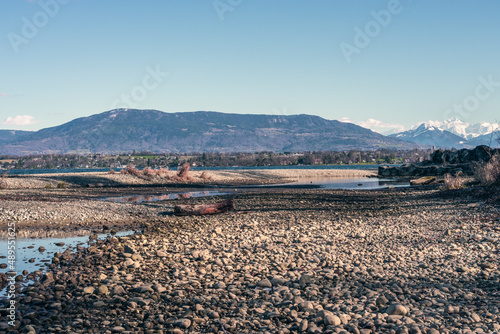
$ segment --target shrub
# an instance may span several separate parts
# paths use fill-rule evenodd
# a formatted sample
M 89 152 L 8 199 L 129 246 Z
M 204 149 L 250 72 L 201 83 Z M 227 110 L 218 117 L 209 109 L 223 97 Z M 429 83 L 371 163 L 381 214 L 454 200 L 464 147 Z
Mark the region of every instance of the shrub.
M 474 176 L 475 180 L 484 185 L 489 185 L 497 183 L 500 183 L 500 156 L 494 155 L 488 162 L 481 164 L 476 165 L 474 169 Z
M 200 176 L 201 179 L 208 180 L 213 180 L 213 176 L 209 174 L 205 171 L 204 170 Z
M 63 189 L 67 187 L 65 186 L 67 186 L 65 182 L 58 182 L 57 187 L 59 189 Z
M 149 167 L 147 167 L 142 170 L 142 174 L 147 177 L 150 178 L 154 177 L 156 174 L 156 172 L 152 169 Z
M 111 168 L 107 173 L 110 174 L 116 174 L 116 171 L 115 170 Z
M 164 167 L 154 170 L 154 171 L 158 177 L 169 178 L 169 171 L 168 167 L 162 168 Z
M 178 171 L 177 173 L 177 177 L 182 180 L 187 180 L 191 179 L 190 175 L 189 174 L 190 168 L 190 164 L 186 162 L 185 162 Z
M 6 172 L 2 174 L 0 180 L 0 189 L 6 189 L 8 188 L 8 184 L 6 179 L 7 177 L 7 172 Z
M 141 171 L 140 171 L 137 169 L 131 164 L 130 163 L 127 167 L 121 170 L 121 174 L 127 174 L 135 176 L 137 176 L 137 177 L 141 175 Z
M 454 177 L 449 174 L 446 174 L 444 178 L 444 184 L 441 188 L 441 189 L 446 190 L 454 190 L 458 189 L 463 188 L 467 180 L 463 177 L 463 173 L 460 172 Z

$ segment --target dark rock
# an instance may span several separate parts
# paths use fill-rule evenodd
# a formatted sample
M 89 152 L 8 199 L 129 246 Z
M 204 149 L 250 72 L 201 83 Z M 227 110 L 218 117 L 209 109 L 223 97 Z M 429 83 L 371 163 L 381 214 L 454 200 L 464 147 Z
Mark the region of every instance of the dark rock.
M 444 150 L 440 149 L 432 153 L 430 157 L 430 163 L 435 164 L 458 164 L 476 162 L 486 162 L 490 160 L 492 156 L 496 154 L 500 154 L 500 149 L 493 149 L 484 145 L 475 147 L 474 149 L 463 149 L 456 151 L 448 150 Z
M 437 176 L 443 176 L 447 174 L 455 176 L 461 173 L 468 175 L 472 175 L 475 164 L 489 161 L 493 155 L 500 155 L 500 149 L 492 149 L 487 146 L 482 145 L 470 150 L 469 149 L 455 150 L 437 150 L 432 153 L 430 159 L 420 164 L 405 164 L 399 167 L 383 166 L 379 166 L 378 175 L 385 177 L 414 177 Z
M 43 283 L 48 284 L 53 283 L 55 281 L 52 272 L 48 272 L 43 276 L 42 281 Z

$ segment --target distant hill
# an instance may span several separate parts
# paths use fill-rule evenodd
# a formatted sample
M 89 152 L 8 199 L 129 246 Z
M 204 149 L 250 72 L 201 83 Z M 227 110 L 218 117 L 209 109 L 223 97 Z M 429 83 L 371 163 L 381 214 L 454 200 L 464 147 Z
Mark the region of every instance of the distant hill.
M 414 144 L 387 137 L 356 125 L 309 115 L 268 115 L 232 114 L 206 111 L 169 113 L 152 110 L 117 109 L 83 118 L 79 118 L 59 126 L 43 129 L 15 140 L 5 141 L 0 146 L 0 154 L 17 154 L 21 155 L 47 153 L 119 153 L 136 151 L 167 152 L 245 152 L 266 151 L 283 152 L 331 150 L 367 149 L 389 148 L 406 149 L 415 148 Z
M 500 142 L 498 141 L 500 138 L 500 132 L 498 129 L 496 132 L 478 136 L 471 139 L 467 141 L 467 144 L 472 147 L 482 145 L 484 145 L 492 147 L 500 147 Z

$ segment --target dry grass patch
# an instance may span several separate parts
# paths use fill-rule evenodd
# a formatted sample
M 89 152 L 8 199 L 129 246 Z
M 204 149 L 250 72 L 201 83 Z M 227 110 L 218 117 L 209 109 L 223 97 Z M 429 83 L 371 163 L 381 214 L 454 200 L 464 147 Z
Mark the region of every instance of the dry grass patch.
M 474 170 L 474 179 L 484 185 L 500 184 L 500 156 L 494 155 L 488 162 L 481 164 L 477 165 Z
M 454 190 L 463 188 L 467 182 L 467 180 L 464 176 L 463 173 L 460 172 L 454 177 L 449 174 L 444 175 L 444 183 L 441 189 L 446 190 Z
M 8 188 L 7 177 L 7 172 L 4 173 L 3 172 L 0 178 L 0 189 L 6 189 Z
M 177 173 L 177 178 L 180 180 L 187 181 L 192 180 L 192 177 L 190 175 L 190 168 L 191 168 L 189 163 L 185 162 L 180 168 Z
M 132 175 L 138 177 L 142 174 L 141 171 L 140 171 L 132 165 L 131 164 L 126 167 L 127 168 L 122 169 L 120 173 L 123 174 L 127 174 Z
M 214 177 L 210 174 L 205 171 L 203 171 L 199 177 L 200 178 L 204 180 L 210 181 L 214 179 Z

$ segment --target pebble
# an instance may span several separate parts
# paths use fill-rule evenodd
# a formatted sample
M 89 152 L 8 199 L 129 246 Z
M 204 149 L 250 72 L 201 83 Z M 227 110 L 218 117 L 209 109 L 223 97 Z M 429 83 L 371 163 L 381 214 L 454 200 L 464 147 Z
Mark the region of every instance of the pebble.
M 258 282 L 258 286 L 264 288 L 272 288 L 272 285 L 269 279 L 264 279 Z
M 104 295 L 109 293 L 108 287 L 106 285 L 103 285 L 99 286 L 98 290 L 98 294 Z
M 184 318 L 182 319 L 176 320 L 173 324 L 174 326 L 186 329 L 190 327 L 191 325 L 191 320 Z
M 390 315 L 405 315 L 408 313 L 408 309 L 405 307 L 399 304 L 391 304 L 387 309 L 385 313 L 389 314 Z
M 342 323 L 340 318 L 338 316 L 331 314 L 326 314 L 323 320 L 326 326 L 330 325 L 337 326 L 341 324 Z

